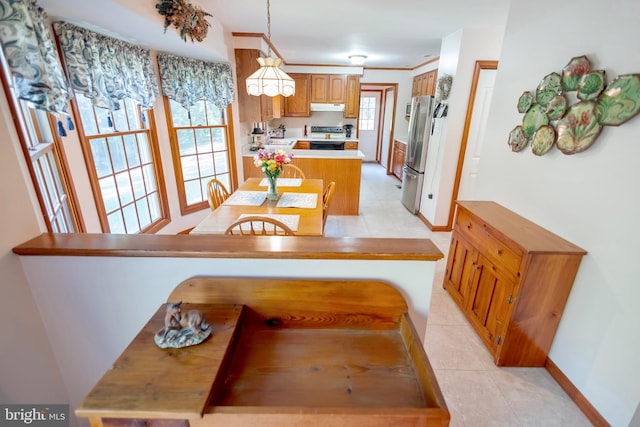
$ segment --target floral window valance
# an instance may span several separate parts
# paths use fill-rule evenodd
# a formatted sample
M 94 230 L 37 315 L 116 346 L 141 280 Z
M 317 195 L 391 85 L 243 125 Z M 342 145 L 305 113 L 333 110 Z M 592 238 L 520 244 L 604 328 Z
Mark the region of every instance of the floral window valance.
M 235 100 L 235 91 L 231 66 L 227 63 L 221 63 L 211 62 L 168 54 L 159 54 L 158 59 L 162 90 L 162 94 L 179 103 L 188 110 L 199 100 L 207 100 L 222 109 Z
M 131 44 L 120 40 L 102 35 L 66 22 L 55 22 L 54 27 L 59 39 L 70 82 L 73 89 L 91 99 L 94 106 L 114 110 L 119 109 L 119 99 L 128 98 L 138 102 L 145 109 L 152 108 L 158 93 L 158 89 L 149 50 Z
M 36 0 L 0 0 L 0 40 L 5 58 L 14 80 L 18 98 L 31 102 L 35 108 L 54 113 L 65 113 L 67 108 L 67 102 L 72 96 L 67 84 L 51 34 L 45 23 L 46 15 L 43 9 L 38 6 Z

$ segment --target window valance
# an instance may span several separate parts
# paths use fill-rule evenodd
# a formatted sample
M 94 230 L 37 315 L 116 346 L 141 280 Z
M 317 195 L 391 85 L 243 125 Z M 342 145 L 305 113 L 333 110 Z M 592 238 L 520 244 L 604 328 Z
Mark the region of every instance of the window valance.
M 62 69 L 52 36 L 46 24 L 46 15 L 43 9 L 38 6 L 36 0 L 0 0 L 0 42 L 9 68 L 13 77 L 18 98 L 31 102 L 36 108 L 55 113 L 62 113 L 66 112 L 68 101 L 72 95 L 68 87 L 65 75 Z
M 205 100 L 210 102 L 222 109 L 235 100 L 235 91 L 231 66 L 227 63 L 210 62 L 196 59 L 167 54 L 159 54 L 158 59 L 162 90 L 162 94 L 179 103 L 188 110 L 199 100 Z
M 94 106 L 115 110 L 119 109 L 119 99 L 128 98 L 138 101 L 143 109 L 152 108 L 158 93 L 158 88 L 149 50 L 141 47 L 82 28 L 66 22 L 55 22 L 54 27 L 59 39 L 69 79 L 72 87 L 92 100 Z

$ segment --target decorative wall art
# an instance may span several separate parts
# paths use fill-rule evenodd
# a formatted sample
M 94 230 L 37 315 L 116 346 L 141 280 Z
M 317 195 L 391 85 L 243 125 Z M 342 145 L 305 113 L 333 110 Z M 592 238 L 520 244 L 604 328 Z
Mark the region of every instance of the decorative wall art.
M 164 16 L 164 27 L 165 33 L 169 26 L 174 26 L 182 38 L 186 43 L 188 35 L 192 42 L 196 41 L 202 42 L 206 37 L 210 24 L 204 17 L 213 15 L 206 12 L 199 7 L 193 5 L 185 0 L 158 0 L 156 4 L 156 8 L 159 14 Z
M 585 55 L 573 58 L 566 64 L 561 73 L 553 72 L 542 78 L 534 93 L 526 90 L 519 98 L 516 106 L 519 113 L 524 114 L 522 124 L 515 127 L 509 134 L 508 144 L 512 151 L 517 152 L 522 151 L 530 142 L 533 154 L 540 156 L 548 152 L 554 145 L 564 154 L 574 154 L 584 151 L 593 144 L 604 126 L 617 126 L 627 121 L 640 112 L 640 74 L 619 75 L 614 81 L 607 85 L 604 70 L 593 70 L 591 63 Z M 569 106 L 569 99 L 576 99 L 574 103 Z
M 453 79 L 452 75 L 445 74 L 437 80 L 437 85 L 436 102 L 440 103 L 444 103 L 448 98 L 451 90 Z

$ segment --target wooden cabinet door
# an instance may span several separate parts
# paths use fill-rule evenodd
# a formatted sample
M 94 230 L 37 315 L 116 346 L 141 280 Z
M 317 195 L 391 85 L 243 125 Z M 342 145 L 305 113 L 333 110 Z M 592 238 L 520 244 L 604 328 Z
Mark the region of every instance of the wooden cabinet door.
M 460 307 L 466 307 L 469 301 L 468 297 L 474 276 L 475 269 L 477 262 L 478 254 L 455 230 L 452 234 L 449 251 L 451 255 L 448 257 L 443 284 L 445 288 Z
M 329 75 L 325 75 L 313 74 L 311 77 L 311 103 L 326 103 L 329 97 Z
M 245 79 L 260 68 L 257 60 L 261 55 L 260 51 L 256 49 L 235 49 L 236 68 L 236 72 L 239 88 L 237 94 L 239 109 L 239 122 L 252 122 L 269 121 L 275 118 L 281 118 L 283 111 L 282 107 L 281 96 L 275 97 L 271 97 L 264 95 L 257 97 L 248 94 L 245 88 Z
M 348 75 L 346 79 L 346 96 L 345 105 L 344 118 L 359 118 L 360 91 L 360 84 L 359 79 L 361 78 L 357 75 Z
M 284 98 L 284 116 L 289 117 L 310 117 L 310 89 L 311 75 L 307 74 L 298 74 L 290 73 L 289 75 L 294 79 L 295 85 L 295 94 L 291 96 Z
M 467 309 L 471 320 L 480 335 L 495 355 L 504 338 L 505 327 L 508 323 L 513 296 L 514 283 L 502 273 L 485 256 L 479 255 L 474 270 L 475 275 L 472 281 L 472 285 L 468 300 Z
M 420 92 L 421 76 L 419 75 L 420 76 L 416 76 L 413 78 L 412 89 L 412 97 L 419 96 Z
M 393 153 L 392 166 L 392 171 L 395 176 L 402 180 L 403 176 L 403 167 L 405 162 L 406 154 L 406 145 L 394 139 Z
M 437 75 L 437 70 L 433 70 L 433 71 L 426 73 L 422 89 L 424 95 L 434 96 L 436 91 Z
M 328 98 L 326 102 L 330 103 L 341 104 L 345 103 L 346 79 L 344 75 L 329 75 L 329 85 Z
M 262 121 L 262 102 L 261 97 L 252 96 L 248 94 L 245 88 L 245 80 L 254 72 L 259 69 L 259 65 L 256 59 L 260 56 L 259 50 L 253 49 L 235 49 L 236 72 L 239 89 L 237 95 L 239 110 L 239 121 L 244 123 L 249 122 L 258 122 Z

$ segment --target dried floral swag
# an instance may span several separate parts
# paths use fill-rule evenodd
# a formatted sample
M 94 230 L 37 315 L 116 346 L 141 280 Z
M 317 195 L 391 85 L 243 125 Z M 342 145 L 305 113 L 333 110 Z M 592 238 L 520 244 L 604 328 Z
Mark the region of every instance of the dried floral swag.
M 165 17 L 164 26 L 165 33 L 169 26 L 175 27 L 178 31 L 182 39 L 186 42 L 188 36 L 192 42 L 196 41 L 201 42 L 205 39 L 210 24 L 204 17 L 213 15 L 206 12 L 199 7 L 193 5 L 185 0 L 157 0 L 156 7 L 159 13 Z

